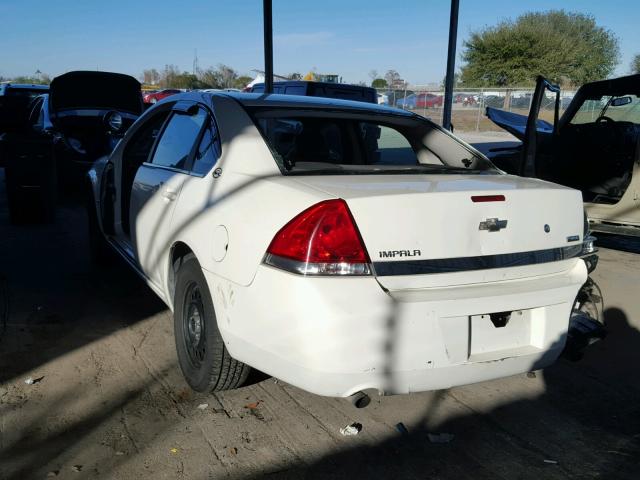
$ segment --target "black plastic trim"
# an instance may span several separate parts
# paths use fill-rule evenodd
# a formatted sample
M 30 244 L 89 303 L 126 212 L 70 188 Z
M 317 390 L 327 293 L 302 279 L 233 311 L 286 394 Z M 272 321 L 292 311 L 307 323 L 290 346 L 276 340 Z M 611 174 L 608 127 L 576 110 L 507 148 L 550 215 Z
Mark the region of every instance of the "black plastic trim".
M 565 247 L 535 251 L 505 254 L 440 259 L 374 262 L 373 265 L 376 276 L 410 275 L 423 274 L 448 273 L 510 267 L 531 265 L 559 261 L 579 257 L 582 253 L 582 242 L 581 244 Z

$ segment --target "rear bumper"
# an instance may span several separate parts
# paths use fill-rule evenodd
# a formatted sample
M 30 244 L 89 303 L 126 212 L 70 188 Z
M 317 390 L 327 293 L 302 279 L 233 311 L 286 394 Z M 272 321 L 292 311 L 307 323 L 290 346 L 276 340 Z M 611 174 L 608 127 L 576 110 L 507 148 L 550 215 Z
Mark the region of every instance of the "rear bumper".
M 348 396 L 362 389 L 374 389 L 390 394 L 440 389 L 502 377 L 545 367 L 556 359 L 564 347 L 571 309 L 579 289 L 587 277 L 585 264 L 580 258 L 562 261 L 563 268 L 551 274 L 510 280 L 452 286 L 384 291 L 374 277 L 344 278 L 313 278 L 289 274 L 273 268 L 261 266 L 252 284 L 247 287 L 232 284 L 209 272 L 204 271 L 215 303 L 221 333 L 232 356 L 256 368 L 313 393 L 330 396 Z M 487 313 L 513 312 L 507 326 L 495 327 Z

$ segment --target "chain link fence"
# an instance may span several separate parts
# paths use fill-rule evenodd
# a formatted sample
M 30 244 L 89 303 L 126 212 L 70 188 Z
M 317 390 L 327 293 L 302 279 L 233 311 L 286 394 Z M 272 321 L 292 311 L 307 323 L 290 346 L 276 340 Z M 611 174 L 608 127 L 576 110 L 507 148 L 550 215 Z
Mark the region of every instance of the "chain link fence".
M 456 132 L 505 132 L 485 116 L 485 109 L 489 106 L 524 115 L 528 115 L 534 92 L 533 88 L 486 88 L 470 89 L 455 89 L 453 93 L 452 118 L 452 123 Z M 412 111 L 428 118 L 441 125 L 442 121 L 444 97 L 444 90 L 422 85 L 409 85 L 401 89 L 378 89 L 378 103 Z M 553 123 L 555 95 L 550 92 L 546 92 L 541 108 L 540 118 Z M 561 91 L 560 116 L 568 106 L 576 91 Z

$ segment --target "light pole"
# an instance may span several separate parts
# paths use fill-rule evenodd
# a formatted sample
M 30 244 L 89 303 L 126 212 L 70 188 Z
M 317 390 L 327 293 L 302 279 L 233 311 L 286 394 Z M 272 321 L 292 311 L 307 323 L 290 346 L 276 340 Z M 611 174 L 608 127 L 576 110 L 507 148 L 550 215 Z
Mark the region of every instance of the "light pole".
M 267 94 L 273 93 L 273 44 L 272 15 L 272 0 L 263 0 L 263 17 L 264 39 L 264 58 L 265 76 L 264 93 Z
M 442 127 L 448 130 L 452 130 L 451 120 L 453 97 L 453 92 L 455 69 L 455 63 L 457 36 L 459 0 L 451 0 L 451 6 L 448 47 L 447 66 L 445 81 L 445 92 L 443 108 L 443 120 Z

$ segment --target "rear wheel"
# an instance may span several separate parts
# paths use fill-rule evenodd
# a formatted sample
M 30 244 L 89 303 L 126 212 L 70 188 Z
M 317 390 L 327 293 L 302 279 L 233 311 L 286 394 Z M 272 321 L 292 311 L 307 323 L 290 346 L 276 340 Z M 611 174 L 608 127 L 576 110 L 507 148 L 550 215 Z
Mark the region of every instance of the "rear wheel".
M 211 297 L 201 267 L 193 255 L 188 255 L 182 262 L 177 273 L 174 303 L 174 331 L 176 347 L 179 363 L 186 380 L 192 389 L 199 392 L 209 392 L 233 389 L 242 385 L 250 372 L 250 367 L 232 358 L 227 351 L 217 325 L 217 321 Z

